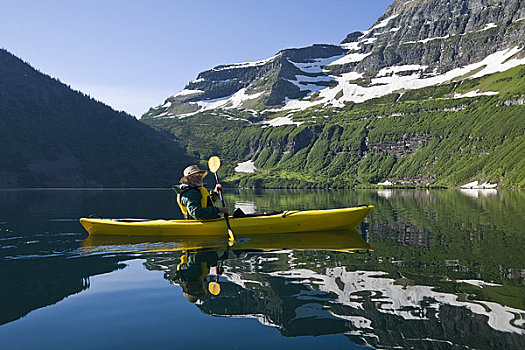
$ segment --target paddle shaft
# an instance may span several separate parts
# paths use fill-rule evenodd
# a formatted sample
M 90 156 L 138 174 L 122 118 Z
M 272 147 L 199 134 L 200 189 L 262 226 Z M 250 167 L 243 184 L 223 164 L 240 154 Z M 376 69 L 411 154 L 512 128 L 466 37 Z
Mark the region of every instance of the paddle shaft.
M 224 214 L 224 217 L 226 221 L 229 232 L 229 233 L 231 232 L 233 236 L 233 232 L 230 225 L 228 217 L 228 214 Z M 223 198 L 222 191 L 217 191 L 219 192 L 219 196 L 221 200 L 222 206 L 225 207 L 225 203 Z M 217 185 L 218 183 L 219 185 L 219 180 L 218 176 L 216 172 L 214 172 L 215 177 Z

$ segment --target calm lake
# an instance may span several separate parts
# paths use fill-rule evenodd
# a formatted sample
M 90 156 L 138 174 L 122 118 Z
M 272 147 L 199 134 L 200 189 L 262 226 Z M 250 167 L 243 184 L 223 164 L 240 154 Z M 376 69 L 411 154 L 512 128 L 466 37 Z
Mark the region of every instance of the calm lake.
M 0 349 L 180 349 L 258 349 L 279 348 L 320 349 L 403 348 L 428 349 L 525 349 L 525 191 L 467 190 L 325 190 L 226 190 L 225 199 L 230 209 L 240 207 L 246 212 L 269 212 L 277 210 L 341 208 L 365 204 L 375 205 L 374 210 L 357 230 L 281 237 L 235 237 L 239 240 L 225 256 L 227 239 L 184 241 L 173 239 L 89 238 L 77 219 L 94 214 L 106 217 L 147 218 L 181 218 L 172 190 L 0 190 Z M 221 292 L 214 296 L 207 288 L 218 283 Z M 221 265 L 223 272 L 217 277 L 217 265 Z

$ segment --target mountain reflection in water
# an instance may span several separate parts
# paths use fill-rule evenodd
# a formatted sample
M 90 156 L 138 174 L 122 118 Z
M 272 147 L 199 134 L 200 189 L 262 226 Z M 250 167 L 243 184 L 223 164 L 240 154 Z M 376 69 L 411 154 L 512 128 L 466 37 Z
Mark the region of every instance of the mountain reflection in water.
M 207 314 L 215 316 L 257 319 L 261 324 L 278 328 L 283 336 L 315 336 L 333 334 L 343 334 L 356 344 L 378 347 L 387 346 L 420 347 L 424 344 L 440 344 L 478 348 L 496 347 L 519 348 L 524 340 L 525 311 L 519 309 L 485 301 L 469 300 L 468 295 L 436 291 L 435 287 L 419 285 L 401 275 L 394 278 L 387 272 L 359 270 L 359 265 L 372 258 L 369 246 L 357 231 L 326 233 L 332 243 L 339 239 L 352 242 L 353 247 L 343 243 L 336 247 L 316 249 L 311 242 L 322 242 L 322 235 L 313 233 L 309 236 L 294 234 L 279 241 L 288 241 L 294 249 L 276 250 L 279 245 L 270 243 L 275 237 L 260 237 L 242 240 L 229 251 L 225 242 L 212 241 L 213 248 L 201 248 L 186 250 L 181 246 L 197 246 L 196 242 L 183 244 L 170 250 L 177 251 L 177 255 L 165 254 L 148 257 L 145 265 L 147 269 L 164 271 L 164 278 L 181 287 L 185 298 Z M 500 285 L 473 280 L 448 281 L 449 285 L 468 284 L 480 287 Z M 208 285 L 216 281 L 220 284 L 220 293 L 216 296 L 208 292 Z M 221 259 L 225 261 L 224 270 L 217 274 Z M 367 254 L 351 255 L 353 251 Z M 293 235 L 297 239 L 293 245 Z
M 120 338 L 122 347 L 136 348 L 151 340 L 160 347 L 172 343 L 175 323 L 178 336 L 188 341 L 199 336 L 201 324 L 207 324 L 209 334 L 201 340 L 209 347 L 215 344 L 217 336 L 234 341 L 240 347 L 282 344 L 325 345 L 335 347 L 334 343 L 380 348 L 419 348 L 525 349 L 525 262 L 523 254 L 525 243 L 525 191 L 497 191 L 497 194 L 472 196 L 460 191 L 242 191 L 228 195 L 227 202 L 253 206 L 257 211 L 292 208 L 303 209 L 338 207 L 360 203 L 372 204 L 376 208 L 357 231 L 244 237 L 236 235 L 237 243 L 228 250 L 225 237 L 174 238 L 88 237 L 78 222 L 78 217 L 92 213 L 113 217 L 172 217 L 173 193 L 160 191 L 11 191 L 0 194 L 0 349 L 54 348 L 60 335 L 47 326 L 58 322 L 77 348 L 100 347 Z M 215 282 L 221 291 L 215 296 L 208 287 Z M 94 335 L 90 344 L 81 341 L 87 333 Z M 21 335 L 36 334 L 34 341 Z M 223 257 L 223 272 L 217 273 Z M 229 330 L 237 336 L 225 336 Z

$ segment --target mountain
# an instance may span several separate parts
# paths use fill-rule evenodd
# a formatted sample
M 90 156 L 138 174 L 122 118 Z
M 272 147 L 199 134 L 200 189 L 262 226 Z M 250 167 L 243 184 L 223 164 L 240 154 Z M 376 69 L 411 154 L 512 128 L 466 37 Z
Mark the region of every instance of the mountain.
M 166 136 L 141 123 L 131 116 L 115 110 L 39 72 L 5 50 L 0 50 L 0 137 L 2 144 L 0 151 L 0 188 L 27 187 L 144 187 L 167 186 L 178 180 L 183 168 L 191 161 L 176 143 Z
M 519 0 L 494 1 L 490 0 L 458 0 L 445 2 L 434 0 L 415 1 L 396 0 L 371 28 L 365 31 L 351 33 L 338 45 L 315 45 L 306 48 L 282 50 L 273 57 L 261 61 L 219 66 L 201 73 L 179 93 L 167 99 L 163 105 L 150 109 L 144 117 L 160 117 L 187 116 L 199 111 L 221 108 L 251 110 L 255 113 L 270 109 L 281 108 L 292 110 L 298 108 L 302 109 L 316 105 L 343 107 L 349 101 L 360 102 L 391 93 L 440 84 L 461 77 L 477 77 L 525 64 L 525 52 L 522 47 L 525 40 L 525 8 Z
M 440 186 L 453 187 L 477 183 L 487 186 L 525 187 L 525 105 L 525 8 L 520 0 L 497 1 L 463 0 L 443 2 L 426 0 L 422 1 L 395 1 L 367 31 L 350 33 L 339 45 L 315 45 L 305 48 L 283 50 L 267 60 L 219 66 L 202 73 L 182 91 L 166 100 L 163 105 L 151 108 L 140 120 L 175 136 L 187 152 L 204 160 L 216 153 L 224 159 L 225 180 L 240 187 L 350 187 L 374 184 L 406 186 Z

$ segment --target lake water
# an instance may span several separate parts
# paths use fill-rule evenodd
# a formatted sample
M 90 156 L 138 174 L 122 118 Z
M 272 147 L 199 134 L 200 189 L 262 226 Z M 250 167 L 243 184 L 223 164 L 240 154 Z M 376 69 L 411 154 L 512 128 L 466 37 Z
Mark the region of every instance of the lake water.
M 220 349 L 317 348 L 525 349 L 525 191 L 394 190 L 320 191 L 291 190 L 227 191 L 225 198 L 230 207 L 239 206 L 246 212 L 266 212 L 285 209 L 321 209 L 370 204 L 376 207 L 358 230 L 296 236 L 240 238 L 225 257 L 226 239 L 196 241 L 114 238 L 90 239 L 77 219 L 94 213 L 104 217 L 181 218 L 173 192 L 169 190 L 0 190 L 0 349 L 140 349 L 149 348 Z M 219 295 L 210 294 L 206 286 L 220 286 Z M 185 243 L 195 248 L 189 251 L 181 251 Z M 224 271 L 217 277 L 219 263 Z

